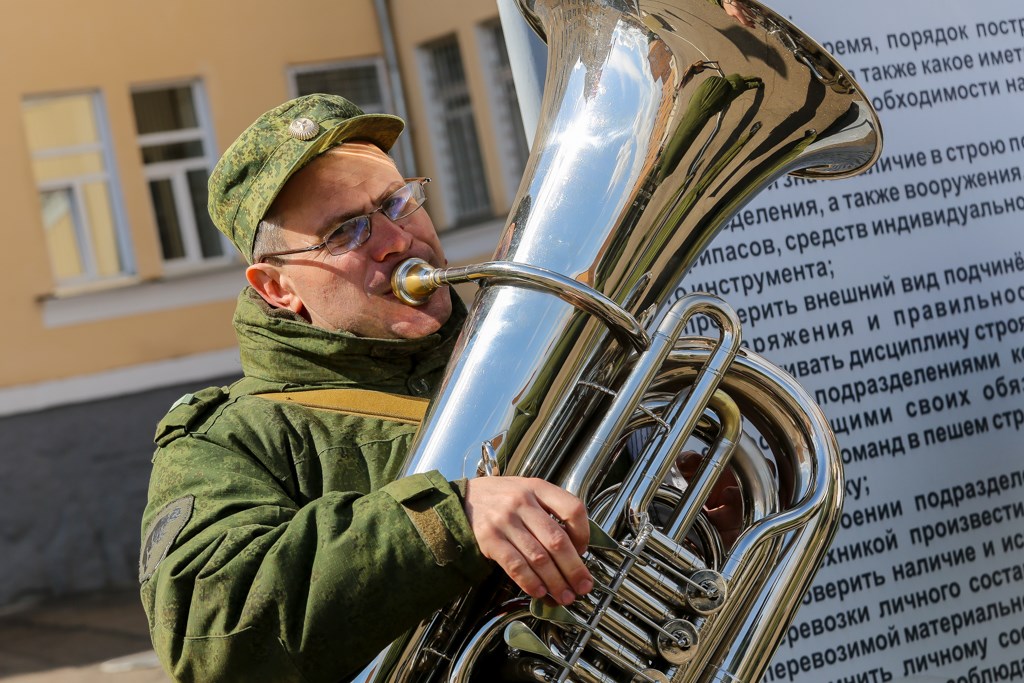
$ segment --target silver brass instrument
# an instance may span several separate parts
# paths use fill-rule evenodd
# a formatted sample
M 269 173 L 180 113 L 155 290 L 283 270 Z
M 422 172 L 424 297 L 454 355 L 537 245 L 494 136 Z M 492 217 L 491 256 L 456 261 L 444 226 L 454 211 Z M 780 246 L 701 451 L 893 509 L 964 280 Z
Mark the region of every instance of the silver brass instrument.
M 754 194 L 787 172 L 811 178 L 847 177 L 868 168 L 880 154 L 880 126 L 868 100 L 844 69 L 789 21 L 753 0 L 748 0 L 584 0 L 517 0 L 527 20 L 549 45 L 549 59 L 541 117 L 526 172 L 492 262 L 442 270 L 411 261 L 395 272 L 394 291 L 414 304 L 444 284 L 477 280 L 482 283 L 441 389 L 410 452 L 407 472 L 438 470 L 448 478 L 515 475 L 545 478 L 580 496 L 594 521 L 587 563 L 600 585 L 567 609 L 528 599 L 501 577 L 471 592 L 381 653 L 358 681 L 497 680 L 612 682 L 759 681 L 815 573 L 837 527 L 844 483 L 834 437 L 822 413 L 790 376 L 741 348 L 738 320 L 725 303 L 710 295 L 678 296 L 681 280 L 716 234 Z M 745 526 L 737 539 L 724 538 L 709 521 L 703 506 L 720 475 L 736 478 Z M 685 337 L 684 329 L 695 314 L 709 317 L 720 331 L 717 339 Z M 676 457 L 687 448 L 707 452 L 697 472 L 684 481 Z

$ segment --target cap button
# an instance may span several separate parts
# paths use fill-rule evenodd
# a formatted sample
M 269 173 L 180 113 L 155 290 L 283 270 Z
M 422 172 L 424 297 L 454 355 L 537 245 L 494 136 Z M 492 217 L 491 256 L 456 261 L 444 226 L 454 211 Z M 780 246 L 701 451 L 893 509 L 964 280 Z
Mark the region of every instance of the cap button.
M 305 117 L 300 117 L 292 121 L 288 128 L 288 134 L 294 138 L 305 141 L 316 137 L 319 132 L 320 126 L 314 121 Z

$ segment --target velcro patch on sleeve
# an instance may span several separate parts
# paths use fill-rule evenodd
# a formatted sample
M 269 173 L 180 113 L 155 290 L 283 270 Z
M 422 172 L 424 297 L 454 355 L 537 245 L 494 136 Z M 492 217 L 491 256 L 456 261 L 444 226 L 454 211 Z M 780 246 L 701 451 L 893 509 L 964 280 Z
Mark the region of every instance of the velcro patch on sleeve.
M 423 498 L 405 502 L 403 507 L 416 529 L 418 533 L 433 555 L 435 562 L 438 566 L 445 566 L 457 559 L 462 549 L 458 544 L 436 510 L 431 506 Z
M 397 501 L 404 504 L 416 499 L 428 493 L 435 493 L 437 490 L 426 474 L 420 473 L 398 479 L 387 485 L 387 492 Z
M 139 560 L 139 580 L 141 584 L 151 578 L 160 562 L 165 558 L 171 546 L 177 537 L 184 528 L 192 515 L 195 497 L 190 494 L 173 501 L 162 508 L 150 525 L 146 533 Z

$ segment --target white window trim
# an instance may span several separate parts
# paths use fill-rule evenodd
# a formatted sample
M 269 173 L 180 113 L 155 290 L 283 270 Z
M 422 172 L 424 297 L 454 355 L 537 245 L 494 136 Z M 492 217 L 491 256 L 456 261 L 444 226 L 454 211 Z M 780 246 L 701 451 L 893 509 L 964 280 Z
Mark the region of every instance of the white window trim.
M 381 105 L 386 112 L 394 109 L 386 70 L 383 58 L 378 57 L 361 58 L 329 61 L 292 66 L 286 68 L 287 79 L 290 98 L 298 97 L 297 76 L 306 73 L 372 66 L 376 68 L 377 76 L 379 80 L 382 97 Z
M 136 271 L 134 255 L 122 193 L 122 186 L 115 160 L 111 131 L 105 104 L 100 94 L 96 93 L 93 101 L 103 144 L 103 153 L 105 166 L 108 179 L 108 189 L 115 226 L 115 234 L 120 253 L 123 275 L 128 276 L 133 275 Z
M 98 151 L 102 152 L 103 147 L 102 142 L 97 142 L 63 147 L 47 148 L 47 149 L 34 152 L 32 156 L 33 160 L 41 160 L 59 158 L 84 154 Z
M 104 165 L 103 172 L 59 178 L 35 183 L 38 192 L 70 189 L 73 197 L 72 218 L 76 234 L 79 240 L 83 271 L 83 276 L 62 281 L 53 273 L 55 294 L 75 291 L 83 287 L 118 281 L 133 275 L 135 271 L 132 245 L 124 211 L 122 194 L 111 142 L 111 133 L 105 105 L 101 93 L 96 91 L 73 91 L 27 98 L 26 100 L 84 96 L 89 97 L 99 142 L 63 147 L 53 147 L 32 153 L 32 161 L 58 158 L 99 151 Z M 91 228 L 87 214 L 83 210 L 82 185 L 92 182 L 102 182 L 106 185 L 121 271 L 113 276 L 101 276 L 97 273 Z
M 195 127 L 137 135 L 136 141 L 140 151 L 147 146 L 195 141 L 199 140 L 203 146 L 204 156 L 172 161 L 143 164 L 144 176 L 147 182 L 162 180 L 170 180 L 183 243 L 185 247 L 185 257 L 162 260 L 164 272 L 169 275 L 181 275 L 219 268 L 238 260 L 235 248 L 225 236 L 219 235 L 223 256 L 203 258 L 198 228 L 190 201 L 191 193 L 187 183 L 186 172 L 196 170 L 203 170 L 210 174 L 216 162 L 212 125 L 204 89 L 200 80 L 188 80 L 156 83 L 132 88 L 132 94 L 187 87 L 191 90 L 196 119 L 199 125 Z M 156 226 L 155 210 L 150 197 L 150 208 L 154 211 L 153 220 Z
M 420 76 L 419 80 L 423 87 L 423 102 L 426 113 L 426 120 L 429 134 L 427 139 L 434 152 L 435 167 L 432 197 L 439 195 L 440 200 L 447 225 L 443 226 L 437 225 L 440 233 L 454 226 L 458 214 L 455 183 L 454 162 L 443 124 L 443 108 L 435 95 L 433 84 L 433 70 L 428 44 L 415 49 L 417 66 Z

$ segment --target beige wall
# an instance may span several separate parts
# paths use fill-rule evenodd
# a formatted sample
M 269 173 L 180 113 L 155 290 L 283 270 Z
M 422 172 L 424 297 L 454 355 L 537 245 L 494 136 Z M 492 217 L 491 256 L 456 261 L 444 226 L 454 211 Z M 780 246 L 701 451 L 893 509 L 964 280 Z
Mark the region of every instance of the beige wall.
M 28 96 L 93 92 L 101 94 L 113 151 L 114 169 L 135 266 L 134 278 L 116 283 L 119 290 L 175 280 L 164 272 L 153 211 L 136 138 L 131 97 L 132 87 L 197 80 L 204 85 L 218 154 L 257 115 L 289 96 L 288 68 L 304 64 L 365 57 L 381 57 L 383 50 L 372 0 L 310 0 L 297 4 L 254 0 L 244 4 L 182 0 L 152 3 L 129 0 L 99 0 L 94 3 L 41 0 L 22 4 L 0 23 L 0 63 L 6 64 L 0 94 L 0 187 L 4 187 L 7 218 L 3 229 L 7 270 L 15 284 L 13 296 L 8 296 L 0 362 L 0 389 L 45 382 L 230 348 L 235 343 L 230 321 L 235 297 L 182 306 L 154 306 L 160 310 L 108 316 L 100 321 L 55 325 L 45 322 L 47 308 L 58 294 L 51 271 L 22 116 L 22 100 Z M 392 14 L 419 173 L 436 172 L 436 151 L 431 140 L 417 47 L 438 37 L 456 33 L 463 52 L 495 216 L 506 213 L 511 199 L 502 183 L 485 75 L 480 64 L 477 25 L 498 15 L 491 0 L 419 2 L 392 0 Z M 63 308 L 95 305 L 105 297 L 103 291 L 62 293 Z M 438 225 L 446 223 L 440 203 L 430 204 Z M 227 267 L 243 285 L 240 261 Z M 163 290 L 150 287 L 157 304 Z

